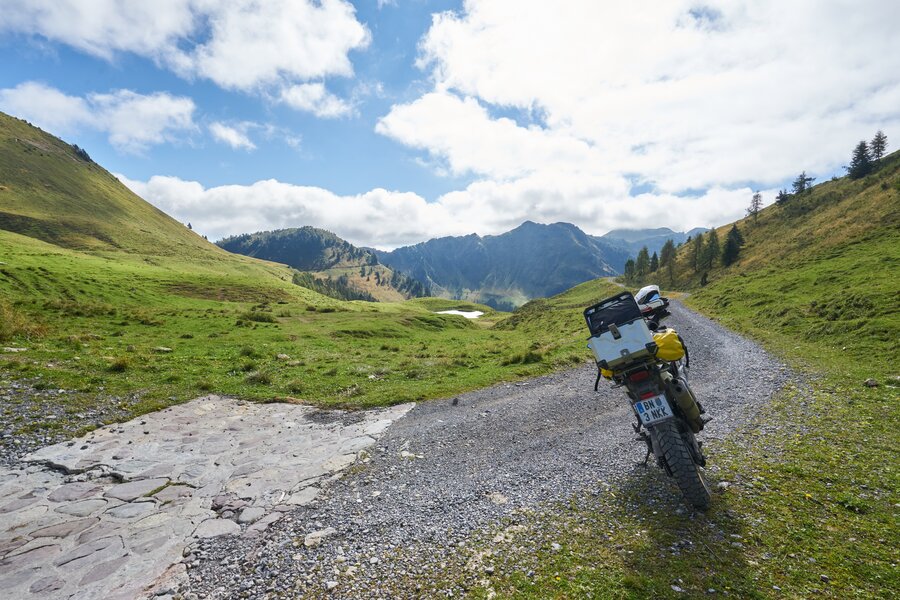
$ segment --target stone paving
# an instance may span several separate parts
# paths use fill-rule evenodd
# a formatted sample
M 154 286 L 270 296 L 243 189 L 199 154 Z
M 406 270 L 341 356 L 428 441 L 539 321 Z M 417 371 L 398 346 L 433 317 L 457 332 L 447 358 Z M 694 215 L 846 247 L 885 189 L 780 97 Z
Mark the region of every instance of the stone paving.
M 0 590 L 3 598 L 130 599 L 165 593 L 168 583 L 184 574 L 185 557 L 191 558 L 191 544 L 202 538 L 225 535 L 257 536 L 294 506 L 309 504 L 324 484 L 356 460 L 359 452 L 372 445 L 393 421 L 403 416 L 413 404 L 359 413 L 322 412 L 310 407 L 286 404 L 256 404 L 209 396 L 120 424 L 103 427 L 81 438 L 44 448 L 25 457 L 22 466 L 0 469 Z

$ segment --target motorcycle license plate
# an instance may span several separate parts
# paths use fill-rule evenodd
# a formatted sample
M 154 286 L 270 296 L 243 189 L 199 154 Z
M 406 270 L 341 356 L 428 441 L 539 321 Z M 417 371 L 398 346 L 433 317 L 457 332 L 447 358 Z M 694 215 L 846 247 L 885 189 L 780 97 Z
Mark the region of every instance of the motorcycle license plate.
M 636 412 L 644 425 L 648 425 L 673 417 L 672 411 L 664 394 L 636 402 L 634 405 Z

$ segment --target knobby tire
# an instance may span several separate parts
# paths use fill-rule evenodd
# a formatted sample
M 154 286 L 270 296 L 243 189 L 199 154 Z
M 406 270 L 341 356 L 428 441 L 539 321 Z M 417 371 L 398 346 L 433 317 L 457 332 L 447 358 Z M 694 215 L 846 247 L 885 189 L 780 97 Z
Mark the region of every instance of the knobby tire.
M 689 448 L 679 431 L 678 425 L 674 419 L 654 426 L 654 431 L 662 454 L 687 503 L 699 510 L 705 510 L 709 507 L 710 499 L 710 493 L 698 466 L 694 461 Z

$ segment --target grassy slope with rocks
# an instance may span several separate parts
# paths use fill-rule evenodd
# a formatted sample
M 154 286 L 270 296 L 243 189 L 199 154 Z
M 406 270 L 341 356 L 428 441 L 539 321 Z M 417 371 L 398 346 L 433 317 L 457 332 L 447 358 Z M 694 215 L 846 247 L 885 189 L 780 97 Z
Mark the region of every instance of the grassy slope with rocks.
M 284 398 L 329 407 L 368 407 L 450 395 L 499 381 L 529 377 L 584 360 L 579 310 L 566 311 L 571 325 L 561 331 L 535 323 L 504 329 L 492 327 L 507 315 L 468 302 L 424 299 L 393 303 L 342 302 L 290 283 L 293 272 L 286 267 L 225 252 L 139 199 L 99 166 L 84 159 L 72 146 L 5 114 L 0 117 L 0 337 L 1 347 L 27 350 L 0 352 L 0 431 L 8 442 L 24 432 L 61 436 L 104 422 L 123 419 L 211 392 L 264 401 Z M 453 308 L 488 312 L 479 322 L 434 312 Z M 599 299 L 609 292 L 609 283 L 594 283 L 577 293 Z M 553 302 L 569 305 L 565 295 Z
M 859 182 L 844 178 L 824 183 L 785 205 L 765 208 L 754 222 L 747 218 L 738 223 L 747 241 L 737 265 L 712 270 L 708 287 L 695 288 L 699 276 L 687 267 L 689 247 L 679 254 L 679 278 L 692 292 L 688 304 L 754 339 L 792 365 L 804 380 L 786 388 L 738 436 L 707 442 L 711 479 L 717 486 L 712 508 L 704 515 L 684 511 L 671 484 L 658 471 L 623 488 L 603 488 L 540 516 L 524 518 L 525 530 L 493 558 L 497 576 L 486 577 L 472 595 L 531 598 L 664 598 L 702 597 L 779 598 L 893 598 L 900 587 L 898 517 L 900 480 L 896 459 L 900 375 L 896 363 L 900 326 L 897 299 L 900 294 L 900 154 L 884 158 L 878 171 Z M 474 548 L 497 547 L 490 540 L 491 533 Z M 719 229 L 720 241 L 731 225 Z M 871 378 L 878 387 L 864 385 Z

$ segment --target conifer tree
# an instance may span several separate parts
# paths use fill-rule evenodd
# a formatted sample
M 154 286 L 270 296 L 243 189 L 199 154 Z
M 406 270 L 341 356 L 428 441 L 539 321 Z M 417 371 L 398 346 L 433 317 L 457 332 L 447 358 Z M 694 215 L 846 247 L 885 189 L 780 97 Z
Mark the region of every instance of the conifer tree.
M 674 285 L 674 274 L 676 255 L 676 247 L 672 239 L 668 239 L 660 250 L 659 259 L 659 267 L 665 270 L 668 277 L 668 285 Z
M 871 157 L 867 143 L 862 139 L 854 149 L 851 161 L 850 166 L 846 168 L 851 179 L 859 179 L 869 174 L 872 169 Z
M 753 194 L 750 206 L 747 209 L 747 215 L 753 217 L 754 223 L 756 223 L 758 216 L 758 214 L 762 207 L 762 197 L 761 193 L 757 192 Z
M 743 237 L 735 224 L 727 234 L 725 243 L 723 246 L 721 258 L 722 265 L 727 267 L 736 261 L 740 252 L 740 248 L 743 243 Z
M 703 241 L 703 235 L 702 232 L 697 234 L 697 236 L 694 240 L 692 248 L 690 249 L 691 255 L 691 263 L 695 271 L 699 271 L 701 264 L 701 258 L 704 246 Z
M 659 260 L 658 256 L 655 251 L 650 258 L 650 272 L 656 272 L 659 268 Z
M 645 245 L 638 253 L 635 266 L 636 276 L 640 279 L 650 272 L 650 261 L 648 248 Z
M 624 266 L 624 272 L 623 274 L 626 282 L 629 283 L 633 282 L 635 278 L 635 261 L 632 259 L 628 259 Z
M 676 253 L 676 249 L 673 240 L 668 239 L 662 247 L 659 256 L 659 264 L 662 268 L 674 260 Z
M 871 156 L 873 160 L 880 160 L 885 154 L 887 146 L 887 138 L 883 131 L 879 130 L 872 139 L 870 146 Z
M 737 224 L 733 224 L 732 228 L 729 231 L 729 236 L 734 236 L 737 242 L 739 247 L 745 245 L 745 240 L 740 230 L 737 226 Z
M 705 244 L 702 249 L 700 262 L 703 270 L 708 270 L 713 266 L 720 255 L 720 246 L 716 231 L 715 229 L 711 229 L 709 233 L 706 237 L 707 239 Z
M 813 177 L 808 177 L 804 171 L 792 182 L 792 192 L 795 194 L 801 194 L 811 188 L 810 184 L 816 179 Z
M 778 205 L 782 205 L 788 201 L 790 197 L 790 195 L 786 189 L 781 189 L 776 196 L 776 202 Z

